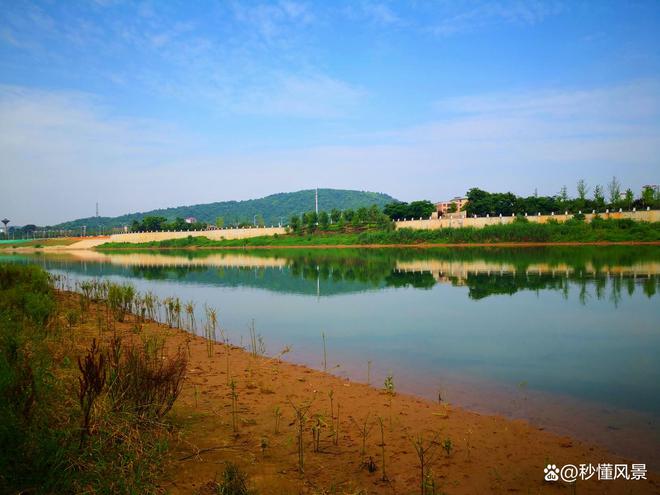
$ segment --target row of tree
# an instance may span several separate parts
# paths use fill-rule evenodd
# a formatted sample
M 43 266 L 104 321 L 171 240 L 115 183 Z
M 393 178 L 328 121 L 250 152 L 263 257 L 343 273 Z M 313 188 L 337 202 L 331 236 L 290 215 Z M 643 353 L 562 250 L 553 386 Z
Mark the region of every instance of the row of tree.
M 207 228 L 207 224 L 203 222 L 188 223 L 182 218 L 178 217 L 170 222 L 167 218 L 160 216 L 146 216 L 141 221 L 135 220 L 132 222 L 130 230 L 133 232 L 166 231 L 184 231 L 203 230 Z
M 553 196 L 537 196 L 521 197 L 511 193 L 490 193 L 477 188 L 470 189 L 467 194 L 468 202 L 462 209 L 469 215 L 522 215 L 526 213 L 533 214 L 539 213 L 543 214 L 560 213 L 567 211 L 574 214 L 580 212 L 586 213 L 594 210 L 601 212 L 608 208 L 612 210 L 624 209 L 629 210 L 635 208 L 639 209 L 649 207 L 653 209 L 660 208 L 660 197 L 657 190 L 652 187 L 645 187 L 640 196 L 636 198 L 630 187 L 623 192 L 620 182 L 614 176 L 604 189 L 599 185 L 593 186 L 593 192 L 583 179 L 579 180 L 576 186 L 577 195 L 573 197 L 569 196 L 566 186 L 562 187 L 559 193 Z
M 319 212 L 318 214 L 314 211 L 303 213 L 299 216 L 295 215 L 290 218 L 289 227 L 293 232 L 300 232 L 305 231 L 309 232 L 319 230 L 323 231 L 329 229 L 331 225 L 336 226 L 337 229 L 342 229 L 349 226 L 354 227 L 371 227 L 386 228 L 391 224 L 390 217 L 383 213 L 377 205 L 372 205 L 370 208 L 362 207 L 356 210 L 350 209 L 343 210 L 333 209 L 329 212 L 323 211 Z
M 387 215 L 390 219 L 395 220 L 419 218 L 428 218 L 436 209 L 435 205 L 431 202 L 427 200 L 422 200 L 420 201 L 414 201 L 410 203 L 400 202 L 395 202 L 388 204 L 384 207 L 383 213 Z

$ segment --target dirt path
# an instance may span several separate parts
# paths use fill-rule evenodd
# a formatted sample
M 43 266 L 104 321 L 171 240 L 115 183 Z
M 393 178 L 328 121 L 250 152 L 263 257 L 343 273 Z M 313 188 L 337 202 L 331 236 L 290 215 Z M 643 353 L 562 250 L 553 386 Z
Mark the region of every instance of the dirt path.
M 560 466 L 566 464 L 633 463 L 601 449 L 538 429 L 524 422 L 484 415 L 398 393 L 391 395 L 379 388 L 349 381 L 321 372 L 275 359 L 252 355 L 243 349 L 216 344 L 209 352 L 205 339 L 153 322 L 146 323 L 139 335 L 132 331 L 133 322 L 118 324 L 119 333 L 138 342 L 150 335 L 166 339 L 167 349 L 172 352 L 181 346 L 189 350 L 190 357 L 186 384 L 173 412 L 173 421 L 183 426 L 171 444 L 162 480 L 162 488 L 172 494 L 211 493 L 228 460 L 236 463 L 250 476 L 250 484 L 261 495 L 296 494 L 407 494 L 420 492 L 420 468 L 412 440 L 422 435 L 425 448 L 434 437 L 439 444 L 432 447 L 433 458 L 426 469 L 436 486 L 436 493 L 459 494 L 519 493 L 548 494 L 571 493 L 608 494 L 631 493 L 635 494 L 660 493 L 660 478 L 649 472 L 647 481 L 579 481 L 577 486 L 559 482 L 543 482 L 544 468 L 548 463 Z M 304 475 L 298 472 L 297 425 L 292 404 L 298 406 L 311 403 L 303 431 Z M 99 336 L 92 323 L 78 329 L 81 342 Z M 236 413 L 232 415 L 232 400 L 227 371 L 228 360 L 230 373 L 236 384 Z M 363 455 L 361 430 L 366 422 L 368 432 Z M 314 446 L 313 428 L 319 431 L 318 452 Z M 61 296 L 73 307 L 77 302 L 71 295 Z M 383 421 L 384 457 L 381 434 L 379 419 Z M 366 466 L 371 464 L 376 470 L 370 473 Z M 383 481 L 383 457 L 386 477 Z

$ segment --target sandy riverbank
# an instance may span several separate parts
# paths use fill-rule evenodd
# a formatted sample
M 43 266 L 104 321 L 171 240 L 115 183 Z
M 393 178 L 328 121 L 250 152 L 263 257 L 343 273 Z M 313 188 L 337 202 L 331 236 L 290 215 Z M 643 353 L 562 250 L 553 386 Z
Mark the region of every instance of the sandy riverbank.
M 79 246 L 75 245 L 47 246 L 38 248 L 32 247 L 0 247 L 0 253 L 22 253 L 59 252 L 76 250 L 113 251 L 139 250 L 148 251 L 179 251 L 183 250 L 192 251 L 234 250 L 272 250 L 295 249 L 396 249 L 467 248 L 473 247 L 508 248 L 578 246 L 660 246 L 660 241 L 622 241 L 618 242 L 600 241 L 598 242 L 511 242 L 489 243 L 443 243 L 387 244 L 350 244 L 343 245 L 339 244 L 331 245 L 276 245 L 220 246 L 148 247 L 138 245 L 134 247 L 130 246 L 107 248 L 102 248 L 98 245 L 89 245 Z
M 429 466 L 439 493 L 457 494 L 518 492 L 523 493 L 573 493 L 571 484 L 543 482 L 543 468 L 549 463 L 560 466 L 564 464 L 633 463 L 603 449 L 538 429 L 524 422 L 478 414 L 445 404 L 397 393 L 392 397 L 382 390 L 382 383 L 369 386 L 276 359 L 252 355 L 243 349 L 216 344 L 209 358 L 206 340 L 155 322 L 147 322 L 139 335 L 132 331 L 133 323 L 128 321 L 117 326 L 126 339 L 138 341 L 150 335 L 165 337 L 167 349 L 172 352 L 181 345 L 190 349 L 187 382 L 174 409 L 173 420 L 183 426 L 171 444 L 161 484 L 168 493 L 209 493 L 213 481 L 229 460 L 236 462 L 249 474 L 252 486 L 261 494 L 320 493 L 419 493 L 420 469 L 411 439 L 421 434 L 427 442 L 436 436 L 440 443 L 451 440 L 449 454 L 437 445 L 434 459 Z M 649 481 L 579 481 L 576 488 L 579 493 L 659 493 L 660 481 L 657 475 L 648 473 Z M 296 428 L 293 406 L 311 402 L 304 433 L 305 474 L 297 472 Z M 233 433 L 230 388 L 227 383 L 227 353 L 229 348 L 230 374 L 237 383 L 237 434 Z M 98 333 L 92 320 L 74 329 L 81 350 Z M 366 442 L 366 453 L 362 457 L 360 427 L 367 418 L 371 429 Z M 385 469 L 387 481 L 383 481 L 381 435 L 378 417 L 383 419 Z M 76 296 L 64 293 L 58 296 L 62 305 L 77 306 Z M 320 451 L 314 452 L 312 428 L 317 424 L 320 429 Z M 363 467 L 363 461 L 371 459 L 377 470 L 371 473 Z M 331 424 L 338 425 L 338 434 L 335 441 Z M 276 420 L 278 407 L 281 414 L 276 431 Z

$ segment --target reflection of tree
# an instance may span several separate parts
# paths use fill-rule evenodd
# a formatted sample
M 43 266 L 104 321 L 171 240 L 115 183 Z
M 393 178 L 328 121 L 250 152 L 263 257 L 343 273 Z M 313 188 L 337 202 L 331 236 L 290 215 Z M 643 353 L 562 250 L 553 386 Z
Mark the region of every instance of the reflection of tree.
M 455 285 L 468 286 L 470 298 L 480 299 L 497 294 L 512 294 L 524 290 L 540 291 L 545 290 L 561 291 L 566 298 L 571 285 L 577 285 L 577 296 L 582 305 L 592 298 L 603 299 L 608 292 L 613 303 L 619 304 L 624 288 L 630 296 L 639 287 L 649 298 L 656 294 L 659 277 L 655 275 L 648 276 L 618 275 L 610 279 L 609 274 L 640 265 L 651 266 L 660 262 L 660 248 L 653 246 L 582 247 L 504 248 L 367 249 L 304 249 L 258 250 L 243 252 L 256 266 L 212 266 L 218 263 L 218 251 L 169 251 L 153 254 L 156 264 L 130 265 L 107 263 L 88 262 L 50 256 L 20 258 L 25 262 L 36 260 L 47 269 L 58 269 L 93 277 L 113 275 L 151 280 L 171 280 L 183 283 L 228 287 L 248 286 L 279 292 L 316 295 L 319 286 L 321 295 L 343 294 L 387 287 L 431 288 L 439 281 L 449 280 Z M 448 275 L 442 271 L 415 271 L 415 267 L 434 266 L 451 266 L 460 266 L 460 275 Z M 285 261 L 283 266 L 262 266 L 260 258 Z M 195 260 L 195 264 L 180 263 L 182 258 Z M 208 266 L 203 263 L 204 258 L 213 255 Z M 412 269 L 407 272 L 400 268 L 407 263 Z M 476 272 L 485 268 L 495 267 L 489 272 Z M 178 265 L 168 265 L 167 260 L 177 261 Z M 506 271 L 500 272 L 499 267 L 506 267 Z M 611 279 L 611 287 L 606 286 Z
M 549 274 L 536 274 L 532 275 L 524 274 L 501 274 L 468 274 L 466 284 L 469 288 L 469 297 L 473 299 L 481 299 L 491 295 L 504 294 L 512 295 L 521 290 L 532 290 L 536 291 L 542 289 L 563 290 L 566 285 L 563 278 Z
M 650 298 L 656 294 L 656 278 L 654 277 L 647 277 L 644 281 L 643 286 L 643 290 L 645 295 L 646 295 Z
M 622 277 L 611 277 L 611 290 L 610 299 L 615 307 L 616 308 L 619 304 L 621 300 Z
M 398 287 L 408 287 L 408 286 L 420 289 L 429 289 L 433 287 L 436 282 L 430 272 L 402 272 L 396 271 L 385 277 L 385 279 L 387 286 Z
M 131 276 L 135 278 L 143 278 L 149 280 L 169 280 L 173 279 L 180 280 L 185 278 L 192 273 L 202 273 L 208 270 L 208 267 L 193 265 L 187 265 L 183 266 L 131 266 L 130 268 Z
M 596 296 L 598 300 L 601 300 L 604 296 L 605 289 L 607 281 L 606 278 L 601 276 L 602 277 L 597 277 L 595 280 L 595 286 Z
M 589 298 L 589 294 L 587 291 L 587 284 L 586 280 L 583 280 L 579 282 L 580 287 L 579 296 L 579 300 L 582 305 L 586 305 L 587 299 Z

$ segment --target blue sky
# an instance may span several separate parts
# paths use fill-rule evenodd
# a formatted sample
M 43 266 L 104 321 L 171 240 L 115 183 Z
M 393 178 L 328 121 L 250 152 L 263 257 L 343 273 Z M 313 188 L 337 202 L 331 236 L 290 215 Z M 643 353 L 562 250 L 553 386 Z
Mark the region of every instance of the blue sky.
M 105 216 L 158 207 L 254 197 L 318 186 L 382 191 L 404 200 L 450 198 L 474 186 L 523 194 L 556 194 L 564 183 L 572 190 L 577 179 L 603 184 L 614 175 L 637 192 L 643 184 L 660 182 L 660 1 L 494 1 L 214 2 L 42 1 L 1 0 L 0 15 L 0 213 L 17 223 L 47 224 L 93 214 L 97 199 Z

